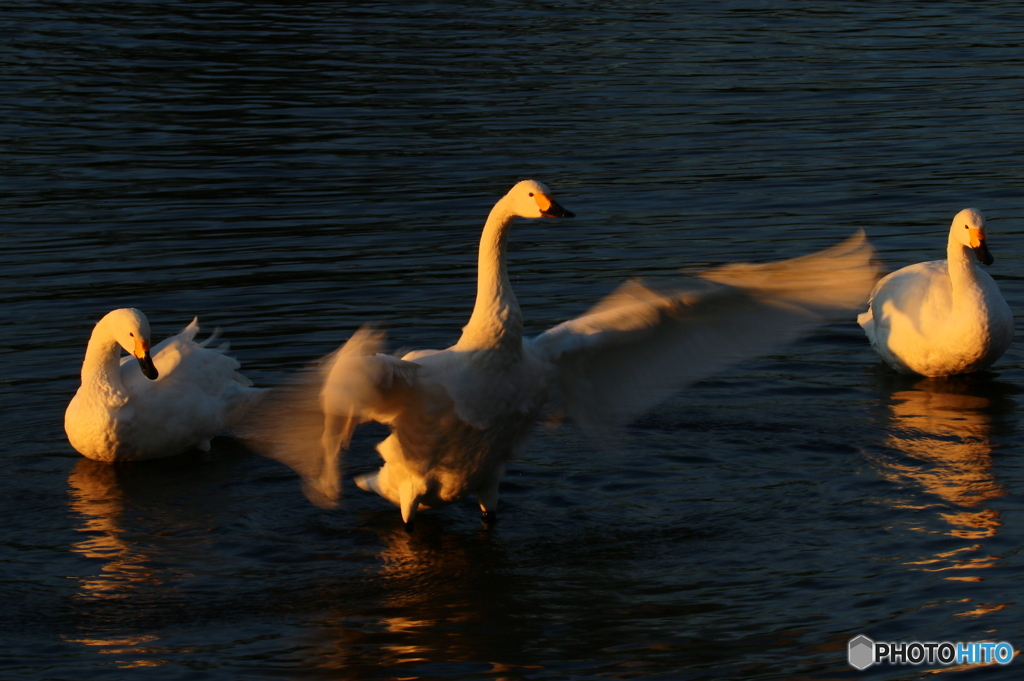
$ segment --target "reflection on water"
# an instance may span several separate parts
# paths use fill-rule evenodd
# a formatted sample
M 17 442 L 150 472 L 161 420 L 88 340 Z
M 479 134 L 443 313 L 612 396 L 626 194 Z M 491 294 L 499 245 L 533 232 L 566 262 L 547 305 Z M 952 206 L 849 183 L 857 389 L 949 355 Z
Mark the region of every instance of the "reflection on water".
M 84 646 L 109 657 L 109 663 L 120 668 L 167 664 L 168 647 L 159 629 L 174 621 L 187 623 L 199 615 L 199 608 L 219 591 L 216 579 L 217 563 L 211 551 L 212 529 L 224 524 L 224 518 L 239 520 L 225 493 L 225 482 L 235 477 L 236 450 L 231 440 L 218 437 L 210 454 L 196 453 L 147 462 L 103 463 L 80 457 L 67 477 L 67 495 L 77 537 L 67 544 L 68 549 L 86 569 L 76 576 L 75 608 L 82 616 L 62 640 Z
M 886 388 L 881 422 L 864 418 L 858 398 L 872 353 L 852 319 L 830 326 L 793 349 L 722 376 L 632 428 L 629 449 L 573 456 L 574 430 L 542 435 L 508 483 L 522 502 L 484 542 L 462 508 L 427 515 L 412 537 L 402 534 L 388 505 L 352 494 L 333 512 L 310 507 L 289 470 L 257 457 L 113 468 L 73 459 L 61 426 L 91 324 L 111 308 L 138 305 L 171 334 L 193 317 L 227 328 L 250 379 L 268 386 L 333 349 L 362 323 L 376 321 L 400 344 L 445 348 L 471 310 L 479 230 L 490 206 L 520 176 L 535 176 L 566 193 L 579 217 L 568 229 L 524 222 L 509 243 L 512 281 L 534 333 L 577 315 L 629 276 L 799 255 L 839 240 L 863 225 L 890 265 L 933 258 L 935 231 L 957 208 L 975 203 L 1004 226 L 993 274 L 1018 313 L 1024 303 L 1024 284 L 1008 264 L 1024 259 L 1018 192 L 1024 119 L 1010 102 L 1020 100 L 1019 20 L 1011 3 L 930 3 L 926 12 L 875 3 L 865 10 L 835 3 L 242 3 L 213 1 L 151 3 L 6 3 L 4 178 L 0 305 L 9 323 L 0 356 L 5 538 L 0 545 L 9 602 L 0 629 L 8 666 L 34 678 L 110 679 L 130 676 L 113 666 L 165 664 L 159 678 L 394 678 L 844 678 L 849 635 L 981 638 L 980 631 L 1019 629 L 1020 578 L 1024 524 L 1004 506 L 1024 488 L 1021 466 L 1003 465 L 1023 442 L 995 380 L 966 393 L 904 384 Z M 890 481 L 848 474 L 856 451 L 881 452 L 876 466 Z M 1021 355 L 1013 352 L 997 365 L 1006 380 L 1024 385 Z M 368 438 L 349 463 L 369 467 L 377 460 Z M 940 404 L 958 396 L 982 401 L 963 410 Z M 877 669 L 872 678 L 906 678 L 916 671 Z M 884 504 L 863 503 L 884 487 Z
M 71 550 L 89 558 L 104 561 L 98 574 L 81 579 L 79 596 L 89 600 L 130 598 L 137 589 L 143 585 L 158 586 L 162 580 L 159 572 L 148 566 L 151 556 L 130 540 L 126 540 L 122 518 L 126 510 L 126 494 L 118 482 L 118 466 L 82 458 L 73 469 L 68 480 L 71 509 L 79 514 L 83 521 L 78 529 L 84 537 L 71 545 Z M 134 657 L 156 651 L 141 647 L 160 638 L 150 633 L 112 636 L 97 632 L 93 635 L 66 638 L 67 641 L 97 648 L 98 652 L 116 656 L 127 655 Z M 123 668 L 164 665 L 167 661 L 153 658 L 115 660 L 114 665 Z
M 501 556 L 494 555 L 493 546 L 483 536 L 478 543 L 473 537 L 438 534 L 420 538 L 399 528 L 391 528 L 380 536 L 386 546 L 381 553 L 383 563 L 379 577 L 385 582 L 388 595 L 382 602 L 386 614 L 382 622 L 390 633 L 401 635 L 396 638 L 404 643 L 388 646 L 398 664 L 429 661 L 432 653 L 440 652 L 453 656 L 447 659 L 473 659 L 466 645 L 473 646 L 461 633 L 486 626 L 508 590 L 492 590 L 494 570 L 500 570 Z M 456 624 L 459 634 L 452 636 L 451 625 Z M 480 552 L 491 554 L 491 559 L 485 559 Z M 481 565 L 488 566 L 486 571 L 478 571 Z
M 942 378 L 896 377 L 890 374 L 883 379 L 890 394 L 887 434 L 883 443 L 900 455 L 878 458 L 877 463 L 881 477 L 915 493 L 893 503 L 896 508 L 914 511 L 935 510 L 947 529 L 942 533 L 969 543 L 907 563 L 919 569 L 930 571 L 956 571 L 945 579 L 957 581 L 979 581 L 983 579 L 976 571 L 997 566 L 998 558 L 989 554 L 981 542 L 995 536 L 1003 523 L 999 512 L 986 503 L 1007 493 L 993 471 L 994 435 L 1008 427 L 1007 418 L 1016 404 L 1008 395 L 1016 391 L 1014 386 L 994 380 L 990 374 Z M 962 615 L 976 615 L 1001 609 L 1005 604 L 983 604 Z M 912 529 L 927 533 L 936 531 L 931 514 L 926 514 L 923 521 Z
M 525 608 L 524 585 L 516 583 L 513 566 L 485 529 L 478 532 L 454 532 L 442 519 L 420 518 L 414 533 L 392 523 L 376 531 L 382 546 L 374 573 L 367 575 L 366 589 L 381 594 L 376 606 L 354 617 L 349 603 L 337 601 L 313 644 L 310 664 L 320 669 L 367 670 L 384 667 L 414 676 L 444 664 L 449 673 L 492 674 L 522 667 L 523 645 L 537 636 L 537 631 L 523 632 L 521 621 Z
M 69 478 L 70 507 L 82 517 L 83 523 L 78 529 L 84 537 L 71 546 L 71 550 L 104 562 L 99 574 L 81 581 L 82 597 L 122 598 L 130 595 L 132 585 L 158 583 L 158 576 L 144 564 L 151 558 L 136 545 L 124 540 L 121 519 L 125 509 L 125 494 L 118 482 L 118 468 L 110 464 L 83 458 L 78 461 Z

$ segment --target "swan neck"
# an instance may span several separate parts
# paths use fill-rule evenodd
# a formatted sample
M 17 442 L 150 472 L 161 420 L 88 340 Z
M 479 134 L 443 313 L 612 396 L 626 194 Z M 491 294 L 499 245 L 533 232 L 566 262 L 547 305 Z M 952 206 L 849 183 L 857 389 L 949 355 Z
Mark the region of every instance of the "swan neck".
M 479 246 L 477 294 L 474 309 L 469 322 L 464 328 L 459 346 L 470 349 L 494 348 L 508 346 L 518 348 L 521 344 L 523 330 L 521 312 L 507 275 L 506 264 L 506 252 L 508 233 L 515 217 L 509 197 L 503 197 L 492 209 L 485 224 Z
M 87 347 L 85 358 L 82 368 L 81 375 L 83 385 L 97 383 L 108 386 L 119 392 L 122 388 L 120 376 L 120 355 L 121 347 L 113 333 L 101 321 L 94 329 Z
M 974 252 L 968 247 L 955 240 L 951 235 L 947 248 L 947 265 L 953 293 L 954 304 L 969 298 L 973 298 L 980 294 L 981 288 L 979 277 L 981 272 Z

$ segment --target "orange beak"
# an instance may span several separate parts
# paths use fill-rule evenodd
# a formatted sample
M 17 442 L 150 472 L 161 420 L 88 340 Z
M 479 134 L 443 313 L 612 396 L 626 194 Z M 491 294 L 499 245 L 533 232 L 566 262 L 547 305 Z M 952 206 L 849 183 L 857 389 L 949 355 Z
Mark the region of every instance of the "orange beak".
M 975 253 L 978 259 L 982 264 L 990 265 L 995 261 L 988 248 L 986 242 L 986 236 L 983 229 L 968 228 L 969 236 L 969 242 L 970 246 Z
M 543 217 L 572 218 L 574 214 L 560 206 L 554 199 L 542 193 L 537 193 L 534 196 Z
M 159 373 L 154 364 L 150 352 L 150 344 L 147 340 L 135 337 L 135 346 L 133 354 L 139 362 L 141 368 L 144 375 L 151 380 L 155 380 L 159 377 Z

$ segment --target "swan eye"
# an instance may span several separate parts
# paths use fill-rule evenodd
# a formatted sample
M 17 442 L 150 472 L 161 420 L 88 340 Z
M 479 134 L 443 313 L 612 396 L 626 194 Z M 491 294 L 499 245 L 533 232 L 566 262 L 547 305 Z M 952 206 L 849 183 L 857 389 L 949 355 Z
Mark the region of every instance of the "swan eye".
M 533 197 L 535 193 L 531 192 L 529 194 L 530 197 Z

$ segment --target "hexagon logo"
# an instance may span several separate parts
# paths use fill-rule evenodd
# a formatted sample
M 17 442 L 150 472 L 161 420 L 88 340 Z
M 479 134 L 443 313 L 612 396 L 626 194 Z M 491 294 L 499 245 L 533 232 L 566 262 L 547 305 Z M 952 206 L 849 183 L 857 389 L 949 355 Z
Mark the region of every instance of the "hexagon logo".
M 862 670 L 873 664 L 874 658 L 874 641 L 863 635 L 859 635 L 849 641 L 848 648 L 848 660 L 850 665 L 859 670 Z

